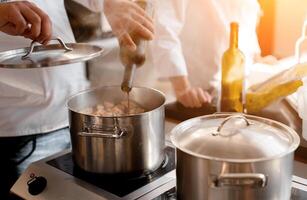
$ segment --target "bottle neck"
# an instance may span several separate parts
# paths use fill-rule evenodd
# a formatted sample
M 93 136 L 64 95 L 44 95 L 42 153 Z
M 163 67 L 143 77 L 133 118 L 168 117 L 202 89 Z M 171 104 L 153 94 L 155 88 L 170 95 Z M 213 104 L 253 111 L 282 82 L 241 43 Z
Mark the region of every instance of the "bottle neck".
M 230 49 L 238 49 L 238 24 L 236 23 L 231 23 L 230 28 Z

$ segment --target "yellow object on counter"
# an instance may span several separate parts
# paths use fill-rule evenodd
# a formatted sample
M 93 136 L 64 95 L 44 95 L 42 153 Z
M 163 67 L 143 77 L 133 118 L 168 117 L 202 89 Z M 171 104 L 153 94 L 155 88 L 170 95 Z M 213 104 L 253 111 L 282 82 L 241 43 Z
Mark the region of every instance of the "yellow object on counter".
M 299 87 L 303 85 L 302 78 L 307 76 L 307 64 L 299 64 L 295 66 L 276 75 L 269 79 L 263 83 L 252 86 L 247 90 L 246 97 L 246 108 L 248 113 L 255 113 L 260 111 L 264 108 L 275 102 L 280 99 L 289 95 L 295 92 Z

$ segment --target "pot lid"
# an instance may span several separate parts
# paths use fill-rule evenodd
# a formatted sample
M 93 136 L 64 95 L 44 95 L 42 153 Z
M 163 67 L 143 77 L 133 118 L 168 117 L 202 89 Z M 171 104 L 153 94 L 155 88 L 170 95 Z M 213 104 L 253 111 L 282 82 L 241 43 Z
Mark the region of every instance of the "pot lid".
M 254 116 L 239 114 L 216 114 L 195 118 L 181 123 L 172 130 L 171 140 L 176 147 L 177 148 L 191 155 L 203 158 L 233 162 L 246 162 L 266 160 L 285 155 L 295 150 L 299 144 L 299 137 L 294 130 L 278 122 L 271 120 Z
M 88 44 L 78 43 L 64 43 L 60 38 L 52 39 L 58 41 L 60 44 L 51 44 L 44 46 L 43 45 L 35 46 L 36 42 L 33 40 L 30 47 L 11 50 L 0 52 L 0 68 L 12 68 L 17 69 L 49 67 L 80 62 L 86 61 L 101 55 L 104 50 L 100 47 Z

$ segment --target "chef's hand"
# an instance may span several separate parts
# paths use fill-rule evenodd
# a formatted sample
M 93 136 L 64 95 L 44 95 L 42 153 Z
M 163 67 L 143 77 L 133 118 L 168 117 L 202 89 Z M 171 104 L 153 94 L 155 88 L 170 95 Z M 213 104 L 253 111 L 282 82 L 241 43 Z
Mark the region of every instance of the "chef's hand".
M 43 44 L 47 44 L 51 37 L 52 33 L 52 27 L 51 22 L 47 14 L 46 14 L 39 8 L 34 4 L 27 1 L 18 1 L 16 2 L 0 3 L 0 31 L 10 35 L 19 36 L 23 36 L 30 39 L 34 40 Z
M 176 95 L 177 101 L 178 101 L 183 105 L 186 107 L 194 108 L 198 108 L 205 104 L 206 103 L 211 103 L 212 99 L 211 95 L 206 91 L 205 92 L 202 88 L 196 87 L 191 87 L 190 83 L 187 77 L 185 76 L 180 76 L 176 77 L 173 77 L 170 79 L 172 83 Z
M 120 44 L 126 46 L 132 51 L 136 50 L 136 46 L 134 42 L 131 37 L 131 33 L 140 37 L 146 40 L 152 40 L 154 35 L 154 28 L 152 19 L 148 16 L 144 10 L 135 3 L 129 0 L 104 0 L 104 12 L 109 22 L 113 32 L 119 40 Z

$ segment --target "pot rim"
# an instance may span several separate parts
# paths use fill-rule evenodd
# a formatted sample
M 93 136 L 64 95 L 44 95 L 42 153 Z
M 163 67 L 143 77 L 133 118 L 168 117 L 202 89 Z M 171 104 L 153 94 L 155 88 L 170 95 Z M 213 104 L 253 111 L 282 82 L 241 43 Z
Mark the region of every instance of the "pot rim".
M 71 95 L 68 99 L 66 103 L 66 105 L 69 111 L 71 111 L 80 114 L 90 117 L 96 117 L 107 118 L 111 119 L 112 118 L 123 118 L 141 116 L 146 115 L 149 113 L 159 109 L 163 107 L 164 106 L 166 101 L 165 94 L 158 90 L 150 87 L 134 86 L 132 87 L 134 88 L 143 89 L 147 89 L 157 93 L 163 97 L 163 101 L 161 105 L 151 110 L 144 112 L 136 114 L 132 114 L 116 116 L 109 116 L 91 115 L 83 113 L 80 112 L 75 109 L 72 108 L 69 104 L 72 99 L 80 95 L 87 93 L 92 92 L 99 89 L 106 88 L 120 88 L 120 86 L 114 85 L 111 86 L 100 86 L 88 89 L 83 90 L 75 94 Z
M 226 162 L 237 163 L 241 163 L 260 162 L 272 160 L 280 158 L 285 156 L 295 151 L 298 147 L 300 143 L 300 139 L 298 135 L 293 129 L 289 127 L 284 124 L 277 121 L 252 115 L 242 114 L 243 115 L 251 119 L 261 119 L 275 124 L 285 129 L 291 136 L 293 140 L 287 151 L 284 152 L 277 155 L 262 158 L 250 159 L 241 159 L 221 158 L 204 155 L 197 153 L 193 152 L 190 150 L 185 149 L 181 147 L 180 146 L 177 141 L 176 136 L 178 134 L 178 130 L 187 124 L 191 123 L 198 120 L 203 119 L 219 116 L 224 116 L 226 117 L 232 115 L 228 113 L 218 113 L 216 114 L 206 115 L 193 118 L 190 119 L 183 122 L 182 122 L 172 129 L 171 132 L 170 139 L 175 148 L 181 150 L 181 151 L 197 158 L 200 158 L 209 160 Z

